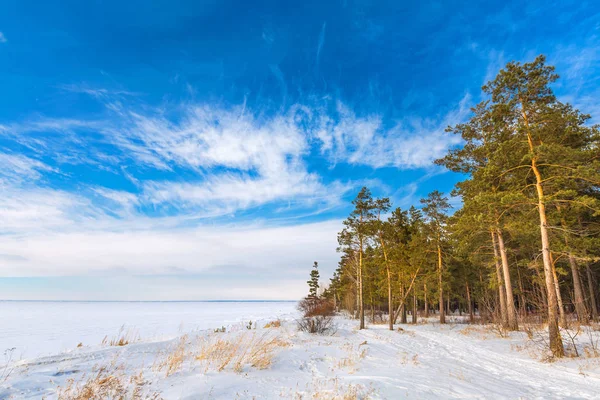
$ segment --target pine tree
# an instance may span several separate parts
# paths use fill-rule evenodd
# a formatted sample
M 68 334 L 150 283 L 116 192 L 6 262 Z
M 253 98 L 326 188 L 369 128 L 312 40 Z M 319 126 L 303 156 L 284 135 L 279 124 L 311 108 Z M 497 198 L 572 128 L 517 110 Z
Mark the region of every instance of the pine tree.
M 444 280 L 443 276 L 444 272 L 443 251 L 443 247 L 445 239 L 445 230 L 448 218 L 447 212 L 451 207 L 446 197 L 443 197 L 442 193 L 436 190 L 430 193 L 426 199 L 422 199 L 421 202 L 424 206 L 423 211 L 427 219 L 426 225 L 431 243 L 434 248 L 437 258 L 438 293 L 439 301 L 440 323 L 445 324 L 444 293 Z
M 356 264 L 358 307 L 360 323 L 360 329 L 365 329 L 364 298 L 364 283 L 363 279 L 364 255 L 369 236 L 372 232 L 372 222 L 375 217 L 375 205 L 370 190 L 364 186 L 352 203 L 355 207 L 349 217 L 343 222 L 344 228 L 338 235 L 339 251 L 353 253 L 357 255 L 358 261 Z
M 313 265 L 313 267 L 310 274 L 310 280 L 308 281 L 307 282 L 309 286 L 309 298 L 317 298 L 318 296 L 319 282 L 320 277 L 318 269 L 318 263 L 316 260 Z

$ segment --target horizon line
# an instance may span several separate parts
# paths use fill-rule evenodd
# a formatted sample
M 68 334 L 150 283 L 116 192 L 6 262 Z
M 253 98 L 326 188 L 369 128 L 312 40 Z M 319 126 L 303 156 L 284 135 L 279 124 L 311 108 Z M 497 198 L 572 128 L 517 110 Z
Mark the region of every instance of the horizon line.
M 247 302 L 296 302 L 300 300 L 245 300 L 239 299 L 217 300 L 60 300 L 28 299 L 0 299 L 0 302 L 65 302 L 63 303 L 72 302 L 104 303 L 111 303 L 115 302 L 124 303 L 138 303 L 142 302 L 147 303 L 153 302 L 158 303 L 172 303 L 195 302 L 207 302 L 216 303 L 220 302 L 224 303 Z

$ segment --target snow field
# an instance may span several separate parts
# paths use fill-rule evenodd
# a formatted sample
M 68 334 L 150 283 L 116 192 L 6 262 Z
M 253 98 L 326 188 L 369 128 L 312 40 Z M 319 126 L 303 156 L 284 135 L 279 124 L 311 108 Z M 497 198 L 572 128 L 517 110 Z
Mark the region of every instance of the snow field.
M 388 331 L 384 325 L 370 325 L 368 330 L 356 330 L 357 322 L 337 317 L 338 331 L 332 336 L 319 336 L 298 332 L 292 316 L 288 315 L 279 320 L 259 319 L 249 330 L 246 322 L 228 325 L 225 332 L 216 329 L 184 334 L 171 340 L 151 342 L 140 341 L 121 346 L 98 345 L 77 347 L 62 354 L 18 362 L 0 388 L 0 398 L 29 399 L 77 398 L 87 390 L 103 392 L 98 398 L 108 398 L 107 393 L 127 392 L 127 398 L 152 399 L 398 399 L 406 398 L 423 399 L 451 398 L 538 399 L 600 399 L 600 361 L 590 353 L 585 335 L 576 336 L 575 341 L 584 357 L 560 360 L 550 363 L 540 361 L 536 345 L 526 332 L 516 332 L 502 337 L 490 326 L 458 324 L 440 325 L 432 322 L 416 325 L 403 325 L 402 330 Z

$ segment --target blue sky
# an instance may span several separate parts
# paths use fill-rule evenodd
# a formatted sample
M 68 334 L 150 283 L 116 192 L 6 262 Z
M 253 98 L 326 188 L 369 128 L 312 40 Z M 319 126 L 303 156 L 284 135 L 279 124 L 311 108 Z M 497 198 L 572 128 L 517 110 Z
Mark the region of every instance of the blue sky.
M 358 189 L 367 184 L 377 196 L 390 196 L 395 206 L 408 207 L 434 189 L 449 192 L 459 177 L 430 163 L 461 141 L 443 132 L 445 127 L 468 119 L 470 107 L 480 101 L 480 86 L 510 60 L 527 61 L 543 52 L 562 76 L 555 89 L 560 98 L 600 118 L 600 6 L 592 1 L 469 2 L 372 2 L 361 1 L 299 2 L 183 1 L 49 1 L 3 0 L 0 21 L 0 297 L 7 299 L 181 300 L 192 299 L 296 299 L 304 294 L 306 278 L 313 261 L 319 260 L 326 279 L 337 265 L 336 235 Z

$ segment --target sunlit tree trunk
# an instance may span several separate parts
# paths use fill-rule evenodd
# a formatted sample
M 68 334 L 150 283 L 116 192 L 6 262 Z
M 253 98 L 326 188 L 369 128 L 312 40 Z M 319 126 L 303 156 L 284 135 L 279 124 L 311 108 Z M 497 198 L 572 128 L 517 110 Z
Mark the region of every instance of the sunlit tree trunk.
M 525 123 L 529 150 L 531 157 L 531 165 L 532 171 L 535 177 L 535 186 L 538 202 L 537 206 L 540 223 L 540 230 L 542 246 L 542 255 L 548 304 L 549 347 L 555 357 L 563 357 L 565 353 L 559 328 L 557 310 L 558 306 L 550 250 L 550 244 L 548 232 L 548 228 L 543 187 L 543 179 L 540 171 L 537 165 L 537 159 L 532 137 L 529 128 L 529 123 L 527 114 L 521 100 L 521 111 Z
M 520 294 L 519 299 L 520 297 L 520 301 L 519 303 L 521 316 L 524 317 L 527 315 L 527 306 L 523 284 L 522 279 L 518 265 L 517 266 L 517 270 L 519 286 Z
M 572 274 L 574 287 L 575 307 L 577 315 L 578 321 L 585 323 L 588 322 L 589 316 L 585 304 L 583 290 L 580 277 L 577 263 L 573 255 L 569 254 L 569 262 Z
M 359 251 L 359 267 L 358 271 L 359 275 L 358 279 L 359 285 L 359 316 L 360 322 L 359 329 L 364 329 L 365 327 L 364 299 L 363 296 L 363 238 L 360 234 L 359 241 L 360 248 Z M 361 224 L 362 222 L 362 216 L 361 218 Z
M 502 277 L 502 268 L 500 262 L 500 257 L 496 241 L 496 235 L 492 230 L 491 232 L 492 242 L 493 246 L 497 280 L 498 284 L 499 297 L 501 317 L 502 326 L 506 328 L 508 327 L 508 317 L 506 303 L 506 299 L 507 299 L 504 286 L 504 281 Z
M 360 320 L 360 324 L 359 329 L 365 329 L 365 304 L 363 296 L 362 271 L 362 266 L 363 240 L 361 236 L 360 241 L 360 252 L 358 256 L 358 313 L 358 317 Z
M 443 273 L 442 254 L 441 247 L 438 242 L 437 250 L 438 258 L 438 278 L 439 300 L 440 324 L 445 324 L 446 320 L 445 320 L 444 297 L 443 292 L 442 271 Z
M 392 284 L 392 280 L 391 271 L 388 259 L 387 251 L 383 237 L 380 232 L 379 236 L 380 242 L 382 248 L 386 270 L 386 275 L 388 294 L 388 310 L 389 330 L 393 330 L 394 321 L 393 316 L 394 311 L 393 307 Z
M 566 328 L 567 326 L 567 321 L 566 317 L 564 304 L 562 298 L 559 281 L 558 278 L 553 257 L 551 252 L 550 257 L 552 264 L 552 272 L 554 280 L 554 285 L 556 294 L 557 302 L 559 313 L 559 325 Z
M 412 323 L 415 324 L 417 323 L 417 305 L 416 286 L 414 290 L 413 288 L 413 300 L 412 319 Z
M 506 307 L 508 323 L 507 328 L 511 330 L 518 330 L 517 314 L 514 303 L 514 299 L 507 256 L 502 233 L 500 229 L 497 229 L 496 233 L 498 242 L 498 245 L 502 263 L 506 295 Z
M 474 321 L 474 316 L 473 305 L 472 303 L 470 289 L 468 281 L 466 283 L 466 292 L 468 304 L 469 320 L 472 324 Z
M 424 317 L 427 318 L 429 317 L 429 307 L 427 293 L 427 284 L 425 281 L 424 286 Z M 589 271 L 589 268 L 588 269 Z
M 595 292 L 593 284 L 593 280 L 592 276 L 591 269 L 587 263 L 586 264 L 586 272 L 588 284 L 588 288 L 590 295 L 590 299 L 592 315 L 592 319 L 595 321 L 598 321 L 598 310 L 595 296 Z

